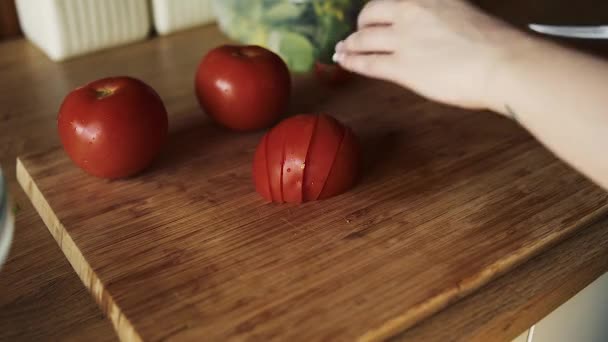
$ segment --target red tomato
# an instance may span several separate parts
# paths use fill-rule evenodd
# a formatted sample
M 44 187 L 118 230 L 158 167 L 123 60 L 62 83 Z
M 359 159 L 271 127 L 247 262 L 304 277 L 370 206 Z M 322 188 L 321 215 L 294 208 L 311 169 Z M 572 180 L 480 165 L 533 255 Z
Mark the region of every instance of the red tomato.
M 286 121 L 283 127 L 285 134 L 284 151 L 283 174 L 282 180 L 283 190 L 283 201 L 291 203 L 301 203 L 303 200 L 303 189 L 304 173 L 306 166 L 306 161 L 310 143 L 317 120 L 317 116 L 301 115 L 292 118 Z
M 284 112 L 288 104 L 291 88 L 291 81 L 289 71 L 285 63 L 279 56 L 267 49 L 257 46 L 238 46 L 224 45 L 210 51 L 202 60 L 196 73 L 195 88 L 199 102 L 204 111 L 220 124 L 237 131 L 248 131 L 262 129 L 275 123 Z
M 266 155 L 268 175 L 268 182 L 270 186 L 272 200 L 276 202 L 284 202 L 283 195 L 283 176 L 284 154 L 285 131 L 282 126 L 279 126 L 267 133 L 267 145 L 266 147 L 267 151 Z
M 166 139 L 168 128 L 167 112 L 161 99 L 153 89 L 141 81 L 130 77 L 115 77 L 101 79 L 74 90 L 67 95 L 62 104 L 58 116 L 58 130 L 63 147 L 74 163 L 90 174 L 98 177 L 111 179 L 128 177 L 141 171 L 153 161 Z
M 330 172 L 325 183 L 322 191 L 318 198 L 319 199 L 325 199 L 344 192 L 353 186 L 356 180 L 356 172 L 352 172 L 358 168 L 359 158 L 359 146 L 356 138 L 349 128 L 345 128 L 344 136 L 341 143 L 335 158 Z
M 352 77 L 352 73 L 344 69 L 340 66 L 336 64 L 325 64 L 317 61 L 315 63 L 315 67 L 314 71 L 317 78 L 319 80 L 323 83 L 330 85 L 340 85 L 345 83 L 349 81 Z
M 331 117 L 326 115 L 320 115 L 318 121 L 317 126 L 312 138 L 309 151 L 307 178 L 304 187 L 303 195 L 305 200 L 310 201 L 318 199 L 328 177 L 344 134 L 344 128 L 338 121 Z
M 358 173 L 359 153 L 358 142 L 352 131 L 333 118 L 325 115 L 298 115 L 285 120 L 277 125 L 266 134 L 259 145 L 254 158 L 254 180 L 256 189 L 264 198 L 268 199 L 268 193 L 265 189 L 269 183 L 271 200 L 275 202 L 298 203 L 331 197 L 343 193 L 354 185 Z M 266 151 L 266 166 L 261 162 Z M 267 179 L 263 179 L 266 170 Z

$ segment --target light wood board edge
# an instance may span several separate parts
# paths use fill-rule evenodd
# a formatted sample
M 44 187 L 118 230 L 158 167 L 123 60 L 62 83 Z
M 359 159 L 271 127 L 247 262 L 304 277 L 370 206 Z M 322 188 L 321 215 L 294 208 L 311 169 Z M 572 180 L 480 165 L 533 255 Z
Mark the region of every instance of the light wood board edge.
M 531 326 L 545 317 L 608 271 L 608 222 L 605 218 L 578 232 L 572 237 L 532 259 L 505 275 L 496 279 L 478 291 L 402 333 L 391 338 L 386 342 L 425 341 L 453 341 L 480 342 L 500 340 L 511 341 Z
M 370 330 L 359 338 L 358 341 L 366 342 L 373 341 L 383 341 L 406 331 L 415 325 L 446 308 L 451 304 L 461 300 L 487 285 L 496 279 L 501 277 L 525 263 L 575 235 L 579 231 L 575 229 L 570 229 L 557 236 L 547 237 L 539 243 L 521 249 L 517 252 L 499 260 L 468 278 L 464 279 L 447 290 L 419 304 L 405 313 L 385 322 L 377 328 Z M 607 206 L 578 222 L 578 226 L 589 227 L 608 214 Z
M 30 175 L 20 158 L 17 158 L 16 170 L 16 174 L 18 182 L 28 197 L 67 259 L 84 284 L 91 293 L 97 303 L 104 313 L 109 317 L 120 340 L 127 342 L 139 342 L 143 340 L 136 331 L 131 323 L 116 304 L 110 294 L 106 292 L 102 283 L 73 241 L 71 237 L 55 214 Z

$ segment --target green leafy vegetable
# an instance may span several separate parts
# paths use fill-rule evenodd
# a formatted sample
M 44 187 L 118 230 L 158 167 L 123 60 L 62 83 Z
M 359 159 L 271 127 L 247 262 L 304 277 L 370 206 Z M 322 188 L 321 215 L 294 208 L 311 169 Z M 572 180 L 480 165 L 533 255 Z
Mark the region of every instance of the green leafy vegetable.
M 305 71 L 311 69 L 314 63 L 314 47 L 306 37 L 298 33 L 282 30 L 284 31 L 274 31 L 270 33 L 270 48 L 277 52 L 286 62 L 289 65 L 296 71 Z
M 215 0 L 214 5 L 220 26 L 225 33 L 232 38 L 246 44 L 256 44 L 267 47 L 280 55 L 292 70 L 302 72 L 310 70 L 314 64 L 315 59 L 326 63 L 331 62 L 335 44 L 346 37 L 355 28 L 358 11 L 367 0 Z
M 268 22 L 277 22 L 286 21 L 290 19 L 297 18 L 303 13 L 306 7 L 305 6 L 296 4 L 288 1 L 283 1 L 285 2 L 280 2 L 269 8 L 267 12 L 264 15 L 264 19 Z

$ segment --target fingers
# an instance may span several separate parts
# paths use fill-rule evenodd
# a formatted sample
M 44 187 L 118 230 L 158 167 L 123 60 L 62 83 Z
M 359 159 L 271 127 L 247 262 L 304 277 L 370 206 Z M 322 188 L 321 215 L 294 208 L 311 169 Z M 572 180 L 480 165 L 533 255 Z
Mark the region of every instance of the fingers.
M 358 18 L 358 31 L 352 34 L 345 40 L 337 45 L 334 60 L 347 70 L 369 77 L 387 80 L 392 80 L 396 63 L 396 57 L 393 53 L 399 42 L 394 30 L 393 22 L 396 18 L 399 0 L 372 0 L 365 5 Z
M 369 26 L 371 27 L 366 27 L 352 34 L 345 40 L 337 44 L 335 48 L 336 52 L 353 53 L 372 53 L 381 52 L 388 53 L 393 51 L 398 43 L 394 30 L 393 26 Z
M 358 28 L 360 29 L 368 26 L 392 24 L 395 18 L 395 10 L 396 0 L 373 0 L 368 2 L 361 11 L 358 18 Z
M 395 58 L 393 54 L 350 54 L 337 52 L 334 56 L 334 60 L 347 70 L 369 77 L 387 80 L 391 80 L 394 72 Z

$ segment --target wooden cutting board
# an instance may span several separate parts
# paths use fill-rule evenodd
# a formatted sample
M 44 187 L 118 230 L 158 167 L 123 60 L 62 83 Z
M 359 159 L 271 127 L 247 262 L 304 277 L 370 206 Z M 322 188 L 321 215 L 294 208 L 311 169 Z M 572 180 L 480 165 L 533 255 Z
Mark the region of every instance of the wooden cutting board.
M 429 103 L 399 88 L 379 82 L 360 80 L 339 91 L 320 90 L 310 79 L 299 79 L 295 85 L 292 112 L 327 111 L 352 127 L 364 145 L 364 174 L 354 190 L 333 199 L 298 206 L 267 204 L 254 192 L 250 174 L 252 155 L 262 133 L 242 134 L 228 133 L 209 122 L 189 100 L 187 109 L 173 100 L 168 108 L 196 114 L 173 120 L 170 142 L 155 166 L 137 178 L 112 182 L 92 178 L 73 166 L 60 147 L 19 158 L 18 179 L 79 276 L 112 321 L 122 340 L 341 340 L 377 340 L 398 333 L 571 234 L 607 210 L 608 195 L 562 163 L 513 122 L 489 113 L 469 112 Z

